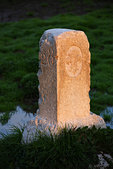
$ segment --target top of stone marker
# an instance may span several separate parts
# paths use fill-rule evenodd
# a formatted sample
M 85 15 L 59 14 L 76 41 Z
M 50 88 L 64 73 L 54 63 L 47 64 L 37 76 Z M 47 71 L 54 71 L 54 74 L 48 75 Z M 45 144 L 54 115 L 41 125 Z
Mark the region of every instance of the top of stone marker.
M 44 32 L 41 38 L 39 43 L 40 47 L 41 47 L 41 46 L 45 41 L 46 38 L 49 42 L 54 43 L 54 37 L 56 37 L 65 32 L 69 32 L 74 31 L 75 33 L 76 30 L 69 29 L 55 28 L 53 29 L 49 29 Z
M 76 30 L 68 29 L 57 28 L 53 29 L 50 29 L 45 31 L 44 34 L 49 34 L 49 33 L 53 35 L 53 36 L 57 36 L 65 32 L 73 31 L 77 31 Z

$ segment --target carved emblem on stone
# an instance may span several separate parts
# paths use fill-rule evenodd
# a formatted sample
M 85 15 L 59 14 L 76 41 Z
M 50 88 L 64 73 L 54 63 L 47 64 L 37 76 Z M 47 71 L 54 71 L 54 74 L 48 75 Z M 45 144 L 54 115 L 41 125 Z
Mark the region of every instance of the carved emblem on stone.
M 80 74 L 82 67 L 82 54 L 80 48 L 76 46 L 72 46 L 72 48 L 71 46 L 67 52 L 66 60 L 65 63 L 65 67 L 67 74 L 71 77 L 76 77 Z

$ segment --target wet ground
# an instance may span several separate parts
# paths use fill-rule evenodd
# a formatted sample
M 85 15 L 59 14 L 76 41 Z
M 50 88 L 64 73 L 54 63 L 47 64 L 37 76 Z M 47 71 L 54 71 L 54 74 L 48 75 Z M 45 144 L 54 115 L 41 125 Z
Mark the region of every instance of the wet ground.
M 1 132 L 5 134 L 10 133 L 10 129 L 14 126 L 16 126 L 20 128 L 22 127 L 20 126 L 23 126 L 29 121 L 35 117 L 36 116 L 32 114 L 34 113 L 27 113 L 23 110 L 22 109 L 20 106 L 17 106 L 16 110 L 13 112 L 10 113 L 12 114 L 10 119 L 7 121 L 9 122 L 4 125 L 3 126 L 0 122 L 0 132 Z
M 52 16 L 54 16 L 60 14 L 71 13 L 77 15 L 81 15 L 92 11 L 98 9 L 105 7 L 109 8 L 110 5 L 113 4 L 113 2 L 112 0 L 104 1 L 106 0 L 98 1 L 93 1 L 81 0 L 77 1 L 77 0 L 72 1 L 68 0 L 57 0 L 59 1 L 45 0 L 39 1 L 35 0 L 29 1 L 31 0 L 23 0 L 25 1 L 19 0 L 1 0 L 0 5 L 0 22 L 4 22 L 15 21 L 21 20 L 27 18 L 31 18 L 38 17 L 42 19 L 47 19 Z
M 32 124 L 32 120 L 34 122 L 36 115 L 37 114 L 33 115 L 33 113 L 27 113 L 23 110 L 22 109 L 20 106 L 17 106 L 16 110 L 13 112 L 10 113 L 12 114 L 7 124 L 3 125 L 0 122 L 0 132 L 4 133 L 5 134 L 10 133 L 10 129 L 14 126 L 16 126 L 20 128 L 23 126 L 24 126 L 30 122 L 30 120 Z M 106 126 L 107 126 L 113 129 L 113 107 L 108 107 L 99 115 L 103 117 L 104 117 L 104 114 L 106 114 L 110 116 L 111 117 L 111 121 L 110 122 L 106 122 Z
M 109 123 L 107 120 L 106 125 L 107 126 L 113 129 L 113 106 L 109 107 L 111 106 L 108 107 L 103 111 L 102 112 L 100 115 L 100 116 L 104 117 L 104 115 L 109 115 L 111 119 Z

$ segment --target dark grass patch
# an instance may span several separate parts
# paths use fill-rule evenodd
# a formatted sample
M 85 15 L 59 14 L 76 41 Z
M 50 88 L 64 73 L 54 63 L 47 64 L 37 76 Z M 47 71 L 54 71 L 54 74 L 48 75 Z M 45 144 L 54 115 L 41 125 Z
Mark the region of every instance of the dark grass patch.
M 112 117 L 108 114 L 104 114 L 103 117 L 106 122 L 110 122 L 112 119 Z
M 106 129 L 97 129 L 94 127 L 90 129 L 86 127 L 85 127 L 81 129 L 80 128 L 76 130 L 73 128 L 68 129 L 66 128 L 62 129 L 57 135 L 52 135 L 52 134 L 49 136 L 45 134 L 39 133 L 40 134 L 36 137 L 35 137 L 33 141 L 29 143 L 24 143 L 22 140 L 22 134 L 24 130 L 25 129 L 19 129 L 14 127 L 12 131 L 12 134 L 3 136 L 3 137 L 0 141 L 0 165 L 1 169 L 11 168 L 12 169 L 18 168 L 25 169 L 31 169 L 29 168 L 36 169 L 49 169 L 58 169 L 86 169 L 90 168 L 90 166 L 94 167 L 93 166 L 98 163 L 97 153 L 98 154 L 102 153 L 100 152 L 111 154 L 109 155 L 113 156 L 113 130 L 108 128 Z M 112 167 L 113 165 L 109 160 L 110 167 Z

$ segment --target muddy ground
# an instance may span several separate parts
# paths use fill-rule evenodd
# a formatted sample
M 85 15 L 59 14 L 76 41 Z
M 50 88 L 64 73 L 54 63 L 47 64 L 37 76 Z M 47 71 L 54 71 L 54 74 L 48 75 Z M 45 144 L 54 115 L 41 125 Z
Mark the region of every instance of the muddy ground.
M 47 19 L 52 16 L 59 14 L 72 13 L 77 15 L 81 15 L 92 11 L 98 9 L 102 8 L 104 7 L 109 8 L 110 5 L 113 4 L 113 1 L 111 0 L 106 0 L 108 1 L 102 0 L 99 1 L 95 0 L 72 0 L 74 1 L 68 0 L 39 0 L 22 0 L 1 0 L 0 5 L 0 22 L 6 22 L 22 20 L 22 19 L 29 18 L 38 17 L 42 19 Z

